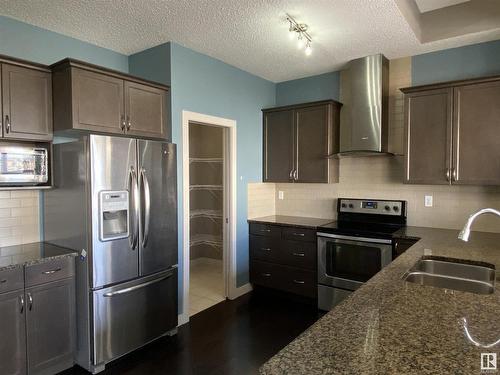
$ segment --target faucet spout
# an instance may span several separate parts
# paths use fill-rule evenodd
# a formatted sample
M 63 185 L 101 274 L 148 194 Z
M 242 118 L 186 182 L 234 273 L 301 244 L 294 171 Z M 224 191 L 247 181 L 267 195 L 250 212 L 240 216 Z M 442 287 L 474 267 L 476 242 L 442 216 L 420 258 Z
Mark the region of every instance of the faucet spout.
M 463 228 L 460 232 L 458 236 L 459 239 L 466 242 L 469 240 L 471 226 L 475 219 L 479 216 L 486 213 L 494 214 L 500 217 L 500 211 L 490 208 L 484 208 L 486 209 L 482 209 L 475 213 L 470 216 L 467 221 Z

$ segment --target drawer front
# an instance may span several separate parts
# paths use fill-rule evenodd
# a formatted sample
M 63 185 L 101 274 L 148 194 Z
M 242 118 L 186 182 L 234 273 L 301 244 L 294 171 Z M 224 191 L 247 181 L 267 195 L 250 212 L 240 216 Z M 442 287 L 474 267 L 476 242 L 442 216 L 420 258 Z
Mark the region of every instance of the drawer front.
M 286 240 L 301 241 L 312 242 L 316 242 L 316 230 L 314 229 L 297 228 L 291 227 L 283 227 L 282 238 Z
M 254 260 L 271 261 L 279 261 L 280 257 L 280 243 L 278 238 L 273 237 L 269 237 L 254 235 L 250 235 L 250 259 Z
M 250 234 L 271 237 L 277 237 L 277 238 L 281 237 L 281 228 L 278 226 L 271 225 L 267 224 L 255 223 L 251 223 L 250 226 Z
M 22 267 L 16 267 L 6 270 L 0 271 L 0 293 L 8 292 L 24 288 L 24 276 Z
M 26 266 L 25 273 L 26 271 L 26 287 L 42 284 L 74 276 L 75 261 L 73 257 L 68 257 L 29 266 Z
M 288 292 L 316 299 L 317 287 L 316 273 L 312 271 L 308 271 L 295 268 L 257 261 L 252 261 L 250 264 L 250 281 L 257 285 L 277 289 Z
M 316 270 L 317 266 L 317 246 L 315 242 L 309 242 L 284 240 L 281 244 L 280 253 L 281 257 L 281 261 L 283 264 L 295 267 L 313 270 Z

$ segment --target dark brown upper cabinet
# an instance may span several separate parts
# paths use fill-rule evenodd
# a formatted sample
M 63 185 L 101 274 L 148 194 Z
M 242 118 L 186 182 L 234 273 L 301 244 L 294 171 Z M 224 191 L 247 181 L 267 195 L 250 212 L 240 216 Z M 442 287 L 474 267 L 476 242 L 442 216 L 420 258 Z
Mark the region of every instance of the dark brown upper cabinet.
M 405 95 L 406 141 L 406 153 L 405 176 L 407 182 L 426 184 L 449 184 L 450 179 L 451 157 L 452 99 L 452 89 L 439 89 L 415 92 Z
M 338 152 L 339 140 L 338 135 L 340 103 L 332 100 L 282 107 L 272 108 L 263 110 L 263 182 L 288 182 L 321 183 L 338 182 L 338 160 L 329 156 Z
M 54 130 L 69 130 L 73 129 L 104 133 L 132 135 L 133 136 L 171 140 L 169 95 L 171 88 L 160 84 L 143 80 L 121 73 L 71 59 L 67 59 L 53 65 L 54 109 Z
M 402 89 L 405 95 L 406 169 L 405 182 L 410 183 L 435 184 L 494 185 L 500 185 L 500 76 L 478 79 L 452 82 Z
M 26 140 L 33 140 L 48 141 L 52 140 L 52 83 L 51 72 L 47 69 L 40 67 L 29 67 L 5 63 L 1 63 L 2 79 L 2 134 L 4 138 Z

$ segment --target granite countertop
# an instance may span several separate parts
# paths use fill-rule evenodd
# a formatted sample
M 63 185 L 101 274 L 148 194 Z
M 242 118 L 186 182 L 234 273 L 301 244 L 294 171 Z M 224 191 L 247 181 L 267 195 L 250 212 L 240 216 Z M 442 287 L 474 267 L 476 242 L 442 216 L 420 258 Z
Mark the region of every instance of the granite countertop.
M 51 244 L 43 242 L 32 243 L 5 247 L 0 247 L 0 271 L 15 267 L 22 267 L 26 265 L 31 265 L 45 262 L 64 257 L 75 257 L 79 254 L 76 251 Z
M 480 374 L 481 353 L 500 353 L 500 344 L 487 348 L 481 348 L 474 345 L 465 333 L 463 319 L 467 320 L 470 336 L 481 343 L 490 344 L 500 339 L 500 259 L 500 234 L 472 232 L 468 244 L 457 239 L 458 231 L 416 227 L 408 227 L 399 231 L 395 236 L 405 238 L 420 238 L 419 241 L 340 304 L 333 309 L 261 367 L 261 374 L 453 374 Z M 423 254 L 486 262 L 496 266 L 496 289 L 493 294 L 482 295 L 425 286 L 403 281 L 402 276 Z
M 288 216 L 280 215 L 272 215 L 270 216 L 248 219 L 248 223 L 254 223 L 277 224 L 286 226 L 299 227 L 312 228 L 316 229 L 318 227 L 329 223 L 333 221 L 332 219 L 326 219 L 307 217 Z

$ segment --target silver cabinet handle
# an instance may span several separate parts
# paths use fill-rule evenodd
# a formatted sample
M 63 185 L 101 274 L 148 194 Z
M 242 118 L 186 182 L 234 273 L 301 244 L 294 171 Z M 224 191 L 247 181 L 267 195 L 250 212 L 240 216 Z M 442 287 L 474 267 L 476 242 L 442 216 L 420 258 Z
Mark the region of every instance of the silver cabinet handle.
M 303 233 L 293 233 L 294 236 L 298 236 L 303 237 L 306 235 Z
M 142 246 L 146 248 L 148 241 L 149 237 L 150 219 L 150 210 L 151 204 L 150 189 L 148 181 L 146 174 L 146 171 L 143 167 L 141 170 L 141 178 L 143 189 L 144 198 L 145 206 L 143 230 L 143 235 Z
M 6 129 L 6 133 L 9 133 L 11 128 L 11 125 L 9 115 L 6 115 L 5 118 Z
M 61 268 L 56 268 L 58 269 L 55 269 L 47 271 L 42 272 L 42 274 L 46 275 L 50 275 L 55 273 L 61 271 Z
M 302 253 L 294 252 L 293 255 L 299 257 L 305 257 L 305 253 Z
M 272 230 L 268 229 L 261 229 L 260 231 L 263 232 L 268 233 Z
M 455 168 L 453 168 L 452 171 L 452 181 L 455 182 L 457 181 L 457 172 Z
M 131 127 L 131 123 L 130 116 L 127 115 L 127 123 L 126 128 L 127 126 L 127 131 L 129 131 Z
M 270 277 L 271 275 L 271 273 L 262 273 L 262 276 L 266 277 Z
M 298 179 L 298 171 L 296 170 L 294 170 L 293 177 L 293 178 L 296 182 Z
M 121 125 L 120 127 L 123 132 L 125 132 L 126 123 L 125 118 L 125 117 L 123 114 L 121 117 Z
M 271 251 L 271 249 L 269 248 L 261 248 L 261 250 L 266 251 Z
M 293 282 L 296 284 L 301 284 L 299 285 L 305 284 L 305 281 L 299 280 L 294 279 Z
M 451 169 L 447 168 L 446 172 L 445 176 L 446 174 L 446 180 L 449 181 L 450 181 L 450 170 Z
M 169 278 L 173 275 L 173 271 L 167 275 L 159 279 L 146 282 L 138 285 L 123 289 L 113 292 L 106 293 L 102 296 L 107 297 L 112 297 L 132 292 L 133 291 L 155 284 L 165 280 Z
M 28 306 L 29 311 L 32 311 L 33 303 L 33 299 L 31 293 L 28 293 L 27 295 L 28 299 L 29 307 Z
M 133 218 L 133 224 L 132 219 L 130 224 L 131 228 L 130 245 L 133 251 L 136 249 L 138 241 L 138 231 L 139 221 L 138 217 L 139 213 L 139 206 L 138 208 L 139 201 L 139 197 L 137 177 L 135 169 L 132 165 L 130 168 L 129 181 L 130 198 L 129 196 L 130 206 L 133 207 L 133 211 L 129 218 Z
M 24 310 L 24 303 L 25 305 L 24 296 L 22 295 L 19 296 L 20 306 L 21 304 L 20 310 L 20 314 L 23 314 Z
M 293 179 L 293 177 L 294 169 L 292 169 L 289 174 L 289 179 Z
M 3 284 L 7 282 L 7 280 L 5 279 L 1 280 L 0 279 L 0 284 Z

